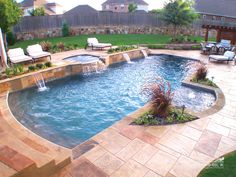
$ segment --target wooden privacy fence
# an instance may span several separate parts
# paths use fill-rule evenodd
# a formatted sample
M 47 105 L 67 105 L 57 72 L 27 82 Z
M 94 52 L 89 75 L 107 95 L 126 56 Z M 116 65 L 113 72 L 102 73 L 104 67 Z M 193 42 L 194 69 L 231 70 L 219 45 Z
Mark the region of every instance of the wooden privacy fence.
M 22 18 L 22 19 L 19 24 L 17 24 L 14 28 L 14 32 L 28 32 L 36 30 L 43 29 L 49 30 L 53 28 L 61 28 L 62 25 L 65 20 L 71 27 L 80 27 L 87 26 L 85 27 L 94 26 L 100 26 L 98 25 L 107 26 L 125 25 L 146 26 L 160 26 L 164 23 L 154 14 L 146 13 L 142 12 L 128 13 L 124 13 L 102 12 L 96 12 L 98 13 L 82 14 L 59 15 L 47 16 L 43 16 L 33 17 L 29 16 Z

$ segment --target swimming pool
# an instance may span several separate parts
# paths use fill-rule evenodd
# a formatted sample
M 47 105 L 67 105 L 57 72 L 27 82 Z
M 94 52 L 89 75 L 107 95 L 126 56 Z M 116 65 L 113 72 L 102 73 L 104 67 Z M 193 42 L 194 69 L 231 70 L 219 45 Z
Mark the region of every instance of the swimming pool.
M 132 63 L 125 62 L 111 65 L 104 71 L 100 73 L 94 73 L 85 75 L 81 74 L 54 81 L 47 83 L 49 90 L 42 92 L 38 92 L 36 87 L 9 94 L 9 105 L 13 114 L 23 125 L 39 135 L 57 144 L 71 148 L 85 141 L 104 129 L 141 107 L 148 101 L 140 94 L 142 87 L 147 80 L 154 79 L 158 76 L 162 77 L 170 82 L 173 90 L 176 92 L 174 100 L 174 103 L 180 106 L 184 104 L 188 108 L 199 111 L 208 108 L 215 100 L 214 95 L 197 90 L 194 90 L 181 86 L 181 82 L 186 76 L 188 71 L 187 66 L 192 61 L 177 57 L 165 55 L 159 56 L 152 56 L 145 59 L 140 59 L 136 60 Z

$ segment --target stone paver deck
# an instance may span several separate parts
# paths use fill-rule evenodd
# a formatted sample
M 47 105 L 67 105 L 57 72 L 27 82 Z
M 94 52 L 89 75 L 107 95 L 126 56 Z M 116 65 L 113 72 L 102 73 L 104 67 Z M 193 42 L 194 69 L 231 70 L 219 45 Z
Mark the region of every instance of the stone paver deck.
M 58 173 L 52 176 L 55 177 L 138 177 L 196 177 L 201 170 L 212 161 L 217 158 L 236 149 L 236 82 L 236 67 L 232 64 L 228 64 L 208 63 L 207 56 L 202 56 L 199 51 L 180 51 L 158 50 L 153 50 L 152 53 L 157 54 L 169 54 L 199 59 L 208 64 L 209 70 L 209 77 L 214 76 L 214 80 L 224 93 L 226 102 L 224 107 L 218 112 L 212 115 L 190 122 L 184 124 L 165 126 L 155 126 L 145 127 L 130 125 L 133 119 L 132 115 L 126 117 L 112 126 L 98 134 L 91 139 L 93 143 L 93 148 L 85 153 L 81 153 L 81 149 L 74 149 L 74 159 L 71 164 L 64 168 Z M 53 61 L 59 61 L 66 56 L 79 53 L 77 51 L 63 53 L 53 55 Z M 85 52 L 80 49 L 79 54 Z

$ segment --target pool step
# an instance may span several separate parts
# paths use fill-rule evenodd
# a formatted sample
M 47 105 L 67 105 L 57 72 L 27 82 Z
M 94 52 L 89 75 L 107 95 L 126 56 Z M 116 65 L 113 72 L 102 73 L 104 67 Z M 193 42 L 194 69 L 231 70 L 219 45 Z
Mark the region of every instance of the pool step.
M 30 147 L 19 141 L 21 140 L 10 138 L 12 137 L 4 137 L 4 143 L 1 138 L 1 143 L 8 144 L 6 145 L 2 145 L 2 149 L 0 145 L 0 162 L 12 169 L 15 170 L 15 174 L 12 176 L 29 177 L 45 177 L 50 175 L 59 170 L 70 163 L 70 155 L 69 157 L 67 153 L 64 154 L 62 153 L 55 157 L 56 158 L 51 157 L 47 154 L 42 153 L 30 148 Z M 7 174 L 11 174 L 6 172 L 5 172 Z
M 15 150 L 5 145 L 1 145 L 0 148 L 0 172 L 1 176 L 13 176 L 23 174 L 33 170 L 36 169 L 36 165 L 32 160 L 25 156 L 19 153 Z
M 17 173 L 17 171 L 9 167 L 0 161 L 0 173 L 1 177 L 7 177 L 12 176 Z
M 46 177 L 51 175 L 58 171 L 67 165 L 71 162 L 71 150 L 58 146 L 43 139 L 39 137 L 23 127 L 20 123 L 15 123 L 14 117 L 4 109 L 0 109 L 0 148 L 0 166 L 0 176 L 7 177 Z M 19 166 L 22 168 L 19 168 L 15 165 L 20 165 L 26 163 L 25 166 Z M 13 156 L 14 162 L 11 161 Z M 2 159 L 1 157 L 2 153 Z

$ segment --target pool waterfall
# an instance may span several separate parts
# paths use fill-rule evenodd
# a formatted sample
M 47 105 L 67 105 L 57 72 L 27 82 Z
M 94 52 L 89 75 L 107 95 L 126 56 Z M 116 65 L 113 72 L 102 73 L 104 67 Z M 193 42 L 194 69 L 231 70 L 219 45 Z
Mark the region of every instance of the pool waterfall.
M 40 73 L 36 74 L 35 73 L 34 78 L 35 82 L 38 88 L 38 91 L 41 92 L 42 92 L 48 89 L 46 86 L 45 81 L 42 74 Z

